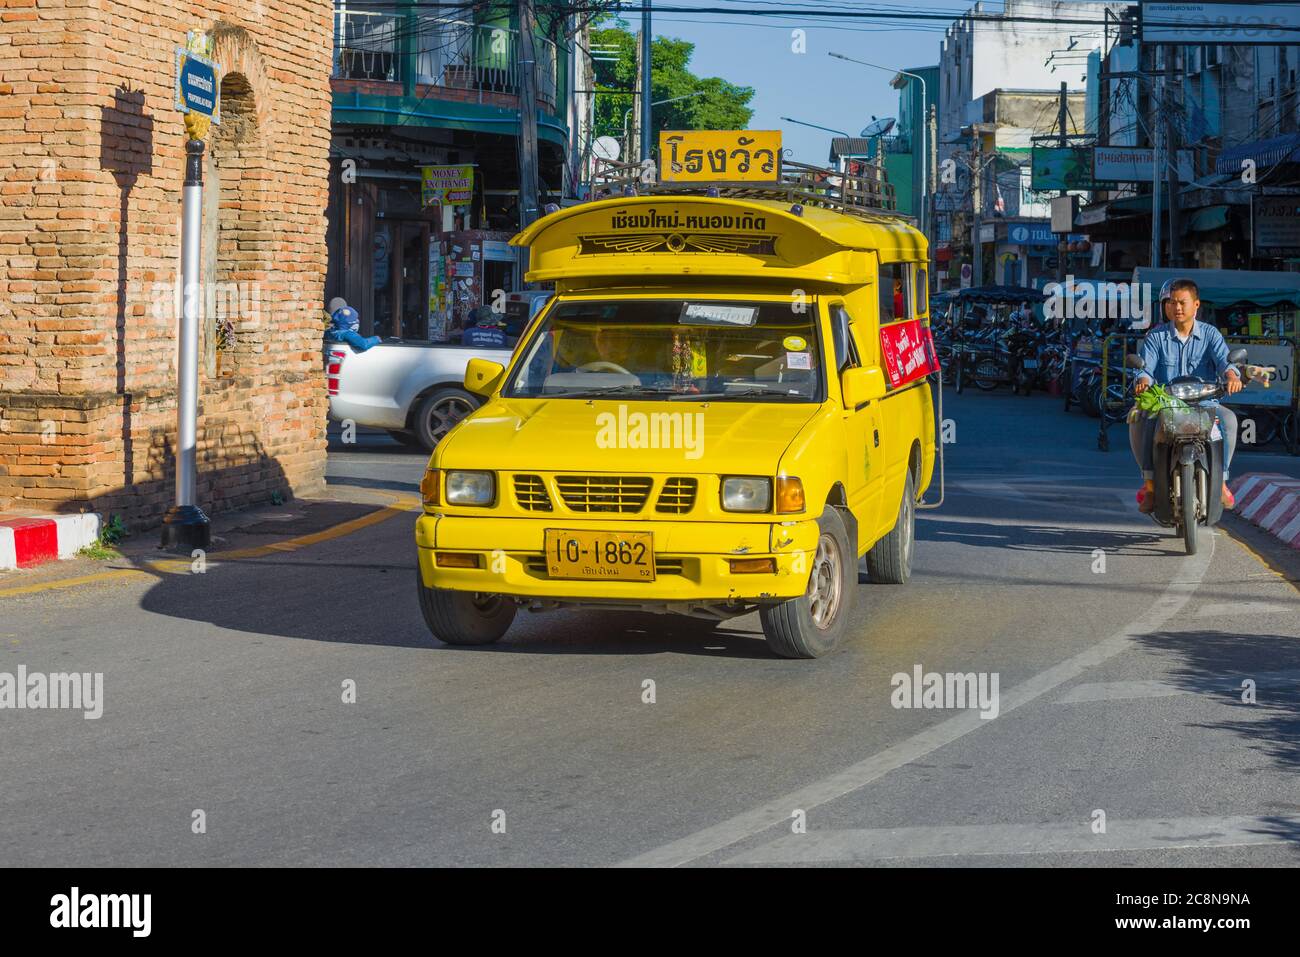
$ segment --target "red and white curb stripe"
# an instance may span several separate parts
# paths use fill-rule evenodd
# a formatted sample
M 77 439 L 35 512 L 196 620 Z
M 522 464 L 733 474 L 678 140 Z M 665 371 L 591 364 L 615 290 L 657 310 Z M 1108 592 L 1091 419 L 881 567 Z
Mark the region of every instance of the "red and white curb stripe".
M 93 513 L 47 516 L 17 516 L 0 520 L 0 570 L 27 568 L 49 561 L 74 557 L 80 549 L 94 542 L 100 533 L 100 515 Z
M 1292 547 L 1300 548 L 1300 478 L 1274 473 L 1259 473 L 1244 476 L 1235 483 L 1236 511 L 1240 516 L 1273 535 Z

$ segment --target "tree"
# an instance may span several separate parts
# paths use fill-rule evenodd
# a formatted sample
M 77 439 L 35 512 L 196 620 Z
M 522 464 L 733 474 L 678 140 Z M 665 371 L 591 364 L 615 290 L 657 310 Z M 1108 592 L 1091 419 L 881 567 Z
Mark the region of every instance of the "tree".
M 651 48 L 652 100 L 658 101 L 695 94 L 699 95 L 652 107 L 653 133 L 666 129 L 746 129 L 754 111 L 747 105 L 755 93 L 754 88 L 738 86 L 718 77 L 698 77 L 688 69 L 695 44 L 675 38 L 655 37 Z M 591 30 L 591 45 L 616 52 L 617 62 L 596 62 L 596 89 L 630 91 L 638 87 L 636 37 L 624 20 L 614 20 L 615 26 Z M 634 106 L 631 92 L 599 93 L 595 98 L 595 134 L 623 138 L 625 113 Z M 638 118 L 634 115 L 628 119 L 629 128 L 635 126 Z

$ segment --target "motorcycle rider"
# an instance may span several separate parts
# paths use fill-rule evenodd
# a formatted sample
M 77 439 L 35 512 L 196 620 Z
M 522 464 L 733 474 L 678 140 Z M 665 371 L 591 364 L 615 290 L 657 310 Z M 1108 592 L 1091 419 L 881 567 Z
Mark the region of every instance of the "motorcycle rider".
M 1166 386 L 1176 377 L 1190 375 L 1209 381 L 1225 378 L 1227 394 L 1234 394 L 1244 388 L 1240 373 L 1228 363 L 1228 346 L 1217 328 L 1196 318 L 1200 305 L 1198 286 L 1192 279 L 1175 279 L 1165 283 L 1160 292 L 1160 300 L 1166 321 L 1149 332 L 1142 343 L 1140 354 L 1143 366 L 1134 385 L 1134 394 L 1139 395 L 1156 382 Z M 1145 514 L 1155 510 L 1153 448 L 1157 419 L 1142 415 L 1129 426 L 1131 447 L 1141 469 L 1145 484 L 1138 494 L 1139 510 Z M 1228 406 L 1213 403 L 1224 435 L 1224 466 L 1222 498 L 1224 508 L 1233 508 L 1235 500 L 1227 484 L 1238 428 L 1236 415 Z

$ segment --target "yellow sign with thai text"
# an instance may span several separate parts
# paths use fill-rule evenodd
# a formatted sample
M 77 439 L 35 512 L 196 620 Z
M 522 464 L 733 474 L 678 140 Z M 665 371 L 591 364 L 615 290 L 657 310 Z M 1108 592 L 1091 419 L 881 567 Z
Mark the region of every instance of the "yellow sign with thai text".
M 659 139 L 660 182 L 740 182 L 775 183 L 780 177 L 781 131 L 721 131 L 693 130 L 689 131 L 661 131 Z

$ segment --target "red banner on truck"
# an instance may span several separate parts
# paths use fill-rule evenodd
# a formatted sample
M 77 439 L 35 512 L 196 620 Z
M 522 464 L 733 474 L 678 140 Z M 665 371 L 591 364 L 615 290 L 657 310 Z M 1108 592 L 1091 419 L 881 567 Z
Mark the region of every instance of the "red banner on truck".
M 920 319 L 881 325 L 880 333 L 882 360 L 892 388 L 896 388 L 936 371 L 938 364 L 929 330 L 922 325 Z

